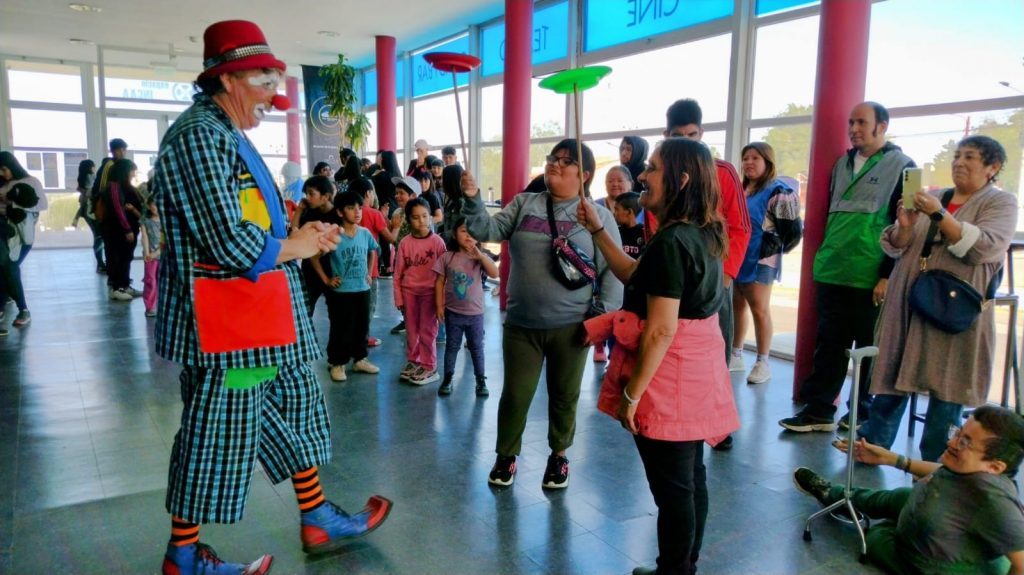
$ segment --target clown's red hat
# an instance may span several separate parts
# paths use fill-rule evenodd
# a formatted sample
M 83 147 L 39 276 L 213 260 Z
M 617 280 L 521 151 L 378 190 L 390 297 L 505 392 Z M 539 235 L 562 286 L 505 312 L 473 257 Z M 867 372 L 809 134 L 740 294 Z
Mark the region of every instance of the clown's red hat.
M 285 71 L 287 66 L 273 55 L 263 33 L 257 25 L 251 22 L 242 20 L 220 21 L 209 26 L 204 33 L 204 70 L 198 78 L 212 77 L 225 73 L 246 70 L 269 68 Z

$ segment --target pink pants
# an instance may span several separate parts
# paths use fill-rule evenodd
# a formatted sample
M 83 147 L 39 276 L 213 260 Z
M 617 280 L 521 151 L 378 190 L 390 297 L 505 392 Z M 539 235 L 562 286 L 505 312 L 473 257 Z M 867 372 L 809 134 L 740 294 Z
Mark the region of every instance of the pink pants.
M 157 275 L 160 263 L 158 259 L 152 261 L 144 262 L 143 299 L 146 311 L 155 310 L 157 302 Z
M 433 293 L 422 295 L 407 293 L 404 297 L 404 316 L 407 331 L 406 340 L 407 360 L 424 366 L 431 370 L 436 370 L 437 360 L 436 341 L 438 330 L 434 297 Z

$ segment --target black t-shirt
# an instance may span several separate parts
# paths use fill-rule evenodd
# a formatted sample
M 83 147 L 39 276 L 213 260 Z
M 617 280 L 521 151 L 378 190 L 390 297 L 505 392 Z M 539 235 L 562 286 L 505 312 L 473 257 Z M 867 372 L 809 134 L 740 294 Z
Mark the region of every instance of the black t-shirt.
M 645 243 L 643 226 L 639 224 L 633 227 L 619 226 L 619 231 L 622 242 L 623 251 L 628 255 L 635 259 L 639 257 L 643 250 Z
M 431 221 L 436 211 L 441 210 L 441 204 L 439 199 L 436 194 L 431 191 L 421 194 L 421 196 L 427 203 L 429 207 L 429 213 L 431 217 Z
M 341 219 L 337 214 L 335 208 L 325 212 L 307 207 L 299 217 L 299 225 L 300 227 L 309 222 L 317 221 L 327 223 L 341 224 Z M 313 269 L 310 259 L 303 259 L 301 263 L 301 267 L 306 274 L 312 278 L 311 281 L 320 281 L 319 277 Z M 320 263 L 325 273 L 329 278 L 331 274 L 330 261 L 330 257 L 321 257 Z
M 660 229 L 646 248 L 633 275 L 625 287 L 623 309 L 635 313 L 643 319 L 647 319 L 647 296 L 652 295 L 680 300 L 678 319 L 703 319 L 711 316 L 719 310 L 723 295 L 723 262 L 709 253 L 705 240 L 698 228 L 687 223 L 676 223 Z

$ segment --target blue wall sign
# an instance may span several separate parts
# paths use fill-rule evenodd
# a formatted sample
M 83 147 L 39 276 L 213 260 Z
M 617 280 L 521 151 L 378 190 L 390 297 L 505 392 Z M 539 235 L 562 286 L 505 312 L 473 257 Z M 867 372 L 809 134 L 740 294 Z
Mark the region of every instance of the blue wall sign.
M 532 64 L 536 65 L 566 57 L 568 48 L 568 2 L 563 2 L 535 11 L 533 16 L 532 55 Z M 501 23 L 482 29 L 481 52 L 481 76 L 487 76 L 503 72 L 505 56 L 505 23 Z
M 429 52 L 451 52 L 469 54 L 469 36 L 463 36 L 416 55 L 411 60 L 413 68 L 413 88 L 412 92 L 413 98 L 443 91 L 452 88 L 452 79 L 450 73 L 437 70 L 426 61 L 422 54 Z M 468 85 L 468 73 L 457 74 L 458 86 Z
M 585 4 L 584 51 L 592 51 L 644 38 L 733 15 L 733 0 L 587 0 Z

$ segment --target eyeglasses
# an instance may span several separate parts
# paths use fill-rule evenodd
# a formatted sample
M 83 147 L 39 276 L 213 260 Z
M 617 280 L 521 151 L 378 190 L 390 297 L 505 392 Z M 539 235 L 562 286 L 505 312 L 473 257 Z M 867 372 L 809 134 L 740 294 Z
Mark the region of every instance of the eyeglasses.
M 568 156 L 562 156 L 548 155 L 544 158 L 547 165 L 554 165 L 556 164 L 563 168 L 571 166 L 576 164 L 576 161 Z
M 955 425 L 950 425 L 948 429 L 947 438 L 949 440 L 955 440 L 955 443 L 957 450 L 971 450 L 973 443 L 970 438 L 962 436 L 962 428 Z

